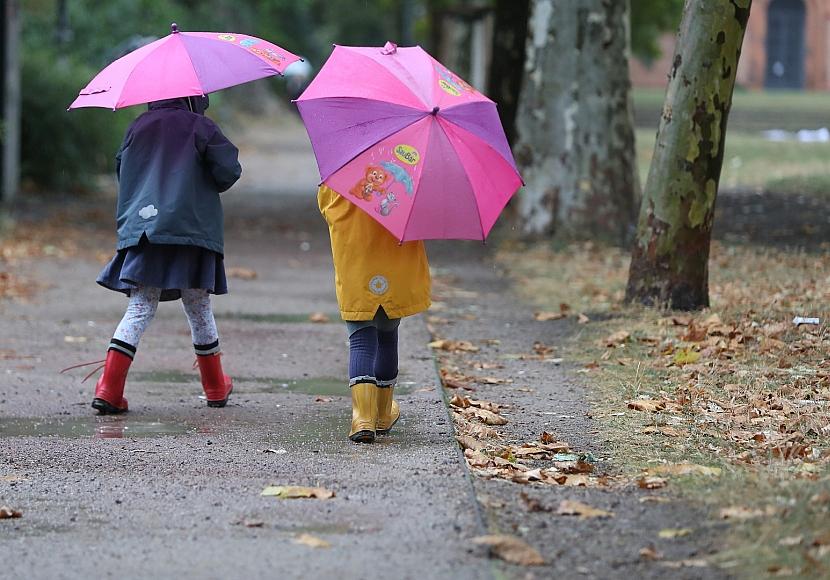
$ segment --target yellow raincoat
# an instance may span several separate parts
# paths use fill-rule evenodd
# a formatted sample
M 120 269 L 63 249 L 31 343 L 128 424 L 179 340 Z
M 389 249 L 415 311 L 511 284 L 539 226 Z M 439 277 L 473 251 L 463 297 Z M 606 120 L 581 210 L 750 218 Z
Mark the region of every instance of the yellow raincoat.
M 389 318 L 400 318 L 422 312 L 431 306 L 431 279 L 423 241 L 399 243 L 397 239 L 363 211 L 327 186 L 321 185 L 318 191 L 319 208 L 329 226 L 335 273 L 336 293 L 342 318 L 346 321 L 364 321 L 373 319 L 379 307 L 383 308 Z

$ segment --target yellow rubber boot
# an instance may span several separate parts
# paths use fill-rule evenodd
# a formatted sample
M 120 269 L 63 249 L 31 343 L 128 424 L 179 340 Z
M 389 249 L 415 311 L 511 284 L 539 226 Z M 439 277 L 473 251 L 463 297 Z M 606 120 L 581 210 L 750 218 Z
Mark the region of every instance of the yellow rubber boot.
M 394 425 L 400 417 L 400 409 L 398 404 L 393 398 L 394 386 L 378 387 L 377 403 L 378 413 L 378 418 L 376 432 L 380 435 L 385 435 L 389 433 Z
M 349 437 L 352 441 L 360 443 L 371 443 L 375 440 L 378 417 L 378 387 L 372 383 L 359 383 L 351 386 L 352 408 L 352 419 Z

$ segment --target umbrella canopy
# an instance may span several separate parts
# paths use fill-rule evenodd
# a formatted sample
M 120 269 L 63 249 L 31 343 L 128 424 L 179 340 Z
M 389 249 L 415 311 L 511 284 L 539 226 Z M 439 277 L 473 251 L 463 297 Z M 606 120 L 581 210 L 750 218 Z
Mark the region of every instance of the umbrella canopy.
M 360 207 L 402 241 L 425 239 L 485 239 L 503 208 L 522 183 L 494 103 L 418 47 L 399 48 L 391 42 L 383 47 L 355 47 L 335 46 L 332 55 L 297 102 L 317 159 L 321 181 Z
M 68 108 L 97 107 L 117 109 L 139 104 L 171 98 L 201 95 L 254 80 L 282 73 L 288 65 L 296 61 L 299 57 L 271 43 L 255 37 L 234 33 L 194 32 L 180 32 L 174 23 L 171 34 L 138 49 L 113 62 L 96 75 Z

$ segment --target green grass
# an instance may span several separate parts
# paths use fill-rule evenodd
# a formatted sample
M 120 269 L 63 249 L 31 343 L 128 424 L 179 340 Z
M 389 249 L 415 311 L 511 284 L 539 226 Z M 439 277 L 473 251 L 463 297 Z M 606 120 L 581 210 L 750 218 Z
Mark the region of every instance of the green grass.
M 830 192 L 830 143 L 771 142 L 764 139 L 760 135 L 741 131 L 729 131 L 727 135 L 725 154 L 721 178 L 721 187 L 728 189 L 760 189 L 785 193 L 823 194 Z M 636 129 L 638 167 L 642 182 L 645 183 L 657 133 L 652 129 Z
M 830 95 L 823 92 L 771 91 L 758 91 L 736 90 L 734 95 L 732 112 L 738 114 L 749 112 L 763 112 L 776 114 L 780 113 L 782 117 L 789 113 L 812 114 L 827 121 L 830 116 Z M 658 109 L 662 108 L 665 93 L 664 89 L 642 88 L 633 89 L 632 97 L 636 107 L 653 107 Z

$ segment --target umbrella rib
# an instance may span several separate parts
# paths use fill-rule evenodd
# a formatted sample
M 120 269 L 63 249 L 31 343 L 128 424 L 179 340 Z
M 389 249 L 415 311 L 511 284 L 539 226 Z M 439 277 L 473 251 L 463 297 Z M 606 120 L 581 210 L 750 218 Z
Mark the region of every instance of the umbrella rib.
M 119 94 L 119 98 L 116 104 L 116 108 L 124 103 L 121 99 L 124 89 L 127 85 L 138 67 L 138 62 L 132 69 L 125 80 L 121 88 L 121 92 Z M 142 62 L 148 58 L 167 43 L 160 43 L 158 46 L 148 53 L 142 60 Z M 185 52 L 190 60 L 190 56 L 185 48 Z M 191 61 L 190 61 L 193 66 L 192 59 Z M 195 74 L 195 67 L 194 69 L 194 76 Z M 134 104 L 140 104 L 139 102 Z
M 204 96 L 204 89 L 202 86 L 202 82 L 197 72 L 196 67 L 193 61 L 186 44 L 183 40 L 181 36 L 178 36 L 178 39 L 190 63 L 194 73 L 194 76 L 197 80 L 199 84 L 199 87 L 202 92 L 202 96 Z
M 358 151 L 344 162 L 338 167 L 332 170 L 325 176 L 321 175 L 321 183 L 325 182 L 329 177 L 350 163 L 356 158 L 375 145 L 419 121 L 420 121 L 429 114 L 425 112 L 422 112 L 415 108 L 402 105 L 417 113 L 422 113 L 422 116 L 413 120 L 402 127 L 393 129 L 387 134 L 382 135 L 362 149 Z M 359 99 L 369 101 L 375 101 L 375 99 L 369 99 L 365 97 L 336 97 L 346 99 Z M 377 120 L 377 118 L 370 121 L 357 123 L 351 127 L 360 126 L 364 126 Z M 322 97 L 318 99 L 310 99 L 303 102 L 310 102 L 332 97 Z M 385 118 L 394 118 L 394 116 L 382 117 Z M 303 115 L 302 110 L 300 110 L 301 118 Z

